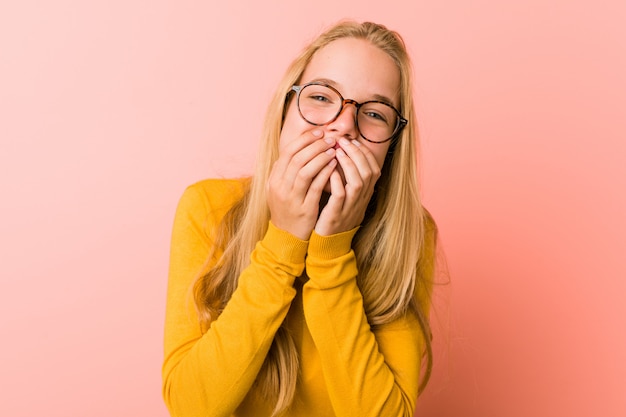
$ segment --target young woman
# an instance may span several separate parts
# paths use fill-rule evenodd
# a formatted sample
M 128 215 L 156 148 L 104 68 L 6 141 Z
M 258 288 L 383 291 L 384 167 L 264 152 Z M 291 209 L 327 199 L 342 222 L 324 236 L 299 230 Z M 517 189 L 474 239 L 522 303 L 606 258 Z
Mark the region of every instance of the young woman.
M 409 59 L 400 36 L 377 24 L 340 23 L 320 36 L 291 64 L 269 108 L 256 171 L 253 178 L 238 180 L 206 180 L 187 188 L 180 202 L 174 224 L 166 317 L 163 396 L 172 416 L 412 416 L 419 390 L 427 383 L 432 361 L 428 316 L 436 235 L 435 224 L 420 203 L 417 181 L 417 143 Z

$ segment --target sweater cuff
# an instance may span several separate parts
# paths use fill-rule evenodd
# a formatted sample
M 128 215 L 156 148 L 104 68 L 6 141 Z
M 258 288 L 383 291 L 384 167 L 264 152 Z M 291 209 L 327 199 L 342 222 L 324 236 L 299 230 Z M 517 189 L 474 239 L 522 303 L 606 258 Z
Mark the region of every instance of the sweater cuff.
M 274 255 L 277 260 L 290 263 L 302 263 L 304 260 L 309 242 L 301 240 L 290 233 L 277 228 L 270 220 L 267 231 L 261 243 L 262 245 Z
M 322 236 L 313 231 L 309 241 L 308 252 L 309 256 L 313 256 L 320 259 L 333 259 L 345 255 L 351 251 L 352 239 L 360 227 L 356 227 L 348 231 L 326 236 Z

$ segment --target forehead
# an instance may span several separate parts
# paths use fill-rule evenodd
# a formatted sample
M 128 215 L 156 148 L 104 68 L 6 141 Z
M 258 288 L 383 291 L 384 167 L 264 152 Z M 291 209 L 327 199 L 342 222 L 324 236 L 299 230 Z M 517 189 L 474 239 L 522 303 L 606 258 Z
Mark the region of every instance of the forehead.
M 354 99 L 358 101 L 365 101 L 377 96 L 389 97 L 393 104 L 398 105 L 399 99 L 400 73 L 396 64 L 388 54 L 367 40 L 352 38 L 343 38 L 332 42 L 317 51 L 313 56 L 301 77 L 301 84 L 322 79 L 332 81 L 333 86 L 337 88 L 344 97 Z

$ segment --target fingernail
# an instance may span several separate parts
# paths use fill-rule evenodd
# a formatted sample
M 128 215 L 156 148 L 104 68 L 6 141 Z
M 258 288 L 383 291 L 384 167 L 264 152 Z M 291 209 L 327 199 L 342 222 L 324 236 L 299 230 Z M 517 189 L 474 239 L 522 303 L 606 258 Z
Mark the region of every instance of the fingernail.
M 330 148 L 326 150 L 325 153 L 329 155 L 333 155 L 335 152 L 334 148 Z
M 327 138 L 324 139 L 325 142 L 329 144 L 334 144 L 335 140 L 332 138 L 327 137 Z
M 360 147 L 361 145 L 357 140 L 353 140 L 352 142 L 355 146 Z
M 347 139 L 343 138 L 341 138 L 340 141 L 341 144 L 344 145 L 349 145 L 350 143 Z
M 317 137 L 323 136 L 322 135 L 322 131 L 318 129 L 316 129 L 312 131 L 312 134 Z

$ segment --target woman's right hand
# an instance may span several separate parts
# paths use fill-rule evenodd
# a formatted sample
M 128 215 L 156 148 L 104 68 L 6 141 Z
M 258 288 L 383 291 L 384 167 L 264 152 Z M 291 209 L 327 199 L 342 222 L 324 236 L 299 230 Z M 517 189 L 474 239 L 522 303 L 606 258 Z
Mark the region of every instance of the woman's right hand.
M 281 149 L 278 158 L 272 168 L 267 186 L 267 197 L 272 223 L 280 229 L 288 232 L 302 240 L 308 240 L 317 220 L 322 192 L 337 164 L 335 157 L 335 139 L 323 137 L 323 131 L 318 128 L 304 133 L 298 138 L 293 140 Z

